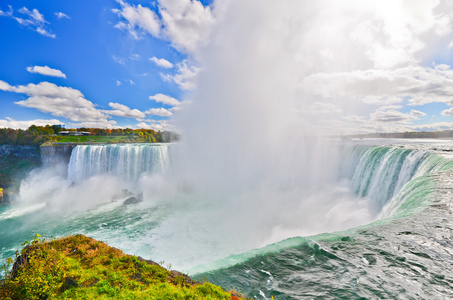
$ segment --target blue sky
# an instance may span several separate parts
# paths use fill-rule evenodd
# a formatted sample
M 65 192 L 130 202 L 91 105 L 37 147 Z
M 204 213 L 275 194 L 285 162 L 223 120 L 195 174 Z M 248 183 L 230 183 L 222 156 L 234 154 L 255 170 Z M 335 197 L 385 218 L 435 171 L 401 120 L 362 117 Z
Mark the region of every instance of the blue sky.
M 3 45 L 0 49 L 0 80 L 13 87 L 35 85 L 45 82 L 54 84 L 58 87 L 67 87 L 79 91 L 85 100 L 94 103 L 94 110 L 104 110 L 106 115 L 100 118 L 74 115 L 54 110 L 46 111 L 37 103 L 24 106 L 16 103 L 29 99 L 32 94 L 11 91 L 6 89 L 0 90 L 0 120 L 12 127 L 28 127 L 31 120 L 42 125 L 57 120 L 68 127 L 88 125 L 104 127 L 136 127 L 140 122 L 143 127 L 166 129 L 157 122 L 168 119 L 175 106 L 150 100 L 150 96 L 161 94 L 180 100 L 187 89 L 171 79 L 164 79 L 179 74 L 178 65 L 188 59 L 188 54 L 183 47 L 176 49 L 175 44 L 171 39 L 160 36 L 154 37 L 139 26 L 132 28 L 139 34 L 135 38 L 128 29 L 122 29 L 116 24 L 129 21 L 120 15 L 126 6 L 136 10 L 140 4 L 143 11 L 158 11 L 157 4 L 148 1 L 118 2 L 109 0 L 89 1 L 2 1 L 0 5 L 0 33 Z M 135 109 L 143 113 L 152 109 L 160 109 L 139 118 L 125 116 L 125 109 L 112 115 L 108 111 L 115 109 L 109 103 L 125 105 L 131 110 Z M 39 67 L 46 67 L 63 73 L 65 77 L 50 76 Z M 168 64 L 164 67 L 157 65 L 159 61 Z M 158 123 L 141 120 L 154 120 Z M 25 122 L 20 124 L 11 120 Z
M 303 2 L 297 3 L 288 0 L 263 2 L 255 0 L 245 3 L 238 0 L 211 1 L 175 0 L 19 1 L 2 0 L 0 4 L 0 35 L 2 39 L 0 50 L 0 127 L 25 128 L 31 125 L 63 124 L 67 127 L 123 127 L 171 130 L 178 112 L 194 102 L 204 103 L 194 109 L 192 118 L 214 115 L 216 110 L 229 104 L 232 112 L 246 120 L 239 127 L 246 128 L 252 119 L 267 124 L 281 123 L 282 116 L 306 121 L 331 132 L 345 133 L 453 129 L 453 3 L 446 1 L 420 1 L 411 3 L 400 0 L 373 1 L 369 0 Z M 208 79 L 218 78 L 219 91 L 228 90 L 236 99 L 225 99 L 224 94 L 214 94 L 208 99 L 192 99 L 212 85 Z M 235 116 L 230 116 L 231 124 L 212 124 L 221 127 L 236 127 Z M 265 117 L 259 113 L 268 110 L 276 112 Z M 279 74 L 281 81 L 271 81 L 273 74 Z M 207 70 L 207 76 L 199 77 L 200 70 Z M 251 70 L 249 66 L 252 60 L 258 68 Z M 239 79 L 237 88 L 230 79 Z M 244 97 L 234 91 L 250 95 Z M 248 83 L 244 91 L 242 83 Z

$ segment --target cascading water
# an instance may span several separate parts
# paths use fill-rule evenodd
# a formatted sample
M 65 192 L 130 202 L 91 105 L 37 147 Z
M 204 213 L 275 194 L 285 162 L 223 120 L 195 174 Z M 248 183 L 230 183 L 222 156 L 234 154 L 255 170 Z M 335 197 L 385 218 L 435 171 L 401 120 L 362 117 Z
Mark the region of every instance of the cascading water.
M 381 207 L 380 221 L 345 231 L 306 237 L 296 237 L 253 251 L 248 252 L 193 269 L 195 273 L 199 272 L 208 280 L 227 287 L 246 291 L 248 296 L 265 299 L 361 299 L 451 299 L 453 295 L 453 274 L 448 262 L 452 258 L 451 203 L 453 192 L 453 161 L 428 151 L 390 147 L 353 146 L 345 148 L 341 173 L 350 180 L 351 188 L 357 195 L 370 199 L 375 209 Z
M 296 299 L 308 297 L 393 297 L 402 291 L 392 286 L 392 280 L 402 272 L 414 272 L 412 263 L 421 265 L 427 278 L 437 276 L 434 271 L 440 264 L 425 257 L 443 256 L 443 248 L 419 249 L 428 242 L 424 235 L 433 231 L 427 224 L 418 222 L 418 218 L 429 219 L 431 215 L 425 216 L 430 204 L 437 199 L 438 184 L 444 182 L 453 162 L 430 151 L 418 150 L 408 147 L 364 146 L 343 146 L 338 184 L 336 188 L 329 185 L 313 191 L 306 200 L 291 189 L 292 185 L 280 186 L 281 192 L 287 191 L 286 197 L 304 205 L 281 215 L 269 215 L 268 224 L 287 222 L 292 230 L 284 232 L 280 239 L 269 239 L 274 227 L 255 222 L 252 213 L 246 223 L 264 227 L 234 235 L 230 235 L 230 204 L 200 198 L 200 193 L 179 182 L 168 184 L 171 179 L 165 174 L 172 174 L 168 145 L 100 145 L 76 147 L 72 153 L 68 177 L 44 176 L 37 171 L 24 181 L 17 204 L 0 212 L 1 259 L 11 256 L 20 243 L 36 233 L 46 236 L 58 236 L 81 233 L 103 240 L 129 253 L 172 263 L 176 268 L 206 278 L 227 288 L 236 288 L 252 297 L 274 296 L 278 299 Z M 123 188 L 125 180 L 133 182 L 145 195 L 143 203 L 126 206 L 112 196 Z M 281 206 L 279 194 L 258 194 L 267 198 L 274 197 L 275 203 Z M 392 264 L 398 266 L 396 271 L 390 269 L 388 277 L 378 270 L 389 268 Z M 326 226 L 317 226 L 330 217 L 337 221 Z M 444 295 L 426 289 L 418 295 Z M 251 193 L 242 195 L 241 202 L 258 195 Z M 348 223 L 351 218 L 368 214 L 358 222 Z M 450 270 L 442 269 L 442 276 L 452 277 Z M 382 220 L 363 227 L 356 227 L 378 219 Z M 51 186 L 41 193 L 40 189 L 51 182 Z M 414 291 L 405 290 L 409 299 Z M 321 234 L 307 236 L 306 231 Z M 405 232 L 403 236 L 395 236 L 395 232 Z M 433 221 L 442 214 L 435 212 Z M 448 286 L 448 280 L 436 279 L 441 281 Z M 412 253 L 422 253 L 416 259 Z M 398 245 L 400 250 L 395 250 L 392 245 Z M 281 212 L 281 208 L 275 207 L 275 212 Z M 401 239 L 408 242 L 400 246 Z M 351 229 L 335 233 L 323 233 Z M 32 196 L 33 202 L 25 199 Z M 263 208 L 257 205 L 256 212 Z M 410 217 L 416 212 L 417 218 Z M 411 234 L 416 230 L 416 238 Z M 92 199 L 84 200 L 91 195 Z
M 389 201 L 398 195 L 403 186 L 413 179 L 430 173 L 448 169 L 453 166 L 451 162 L 440 157 L 430 152 L 410 149 L 386 147 L 355 146 L 343 151 L 343 174 L 350 178 L 351 182 L 351 187 L 354 193 L 360 197 L 366 197 L 370 198 L 375 211 L 380 212 Z
M 94 175 L 98 175 L 107 174 L 117 176 L 129 182 L 137 181 L 142 174 L 147 173 L 161 173 L 167 168 L 169 163 L 168 150 L 168 145 L 164 144 L 114 144 L 112 145 L 79 145 L 74 148 L 71 156 L 68 168 L 68 180 L 77 183 Z

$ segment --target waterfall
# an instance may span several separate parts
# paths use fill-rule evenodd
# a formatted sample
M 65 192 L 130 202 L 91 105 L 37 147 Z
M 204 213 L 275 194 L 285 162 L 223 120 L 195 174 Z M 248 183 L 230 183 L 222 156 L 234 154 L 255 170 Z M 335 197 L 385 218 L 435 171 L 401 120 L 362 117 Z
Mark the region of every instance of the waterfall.
M 383 207 L 387 205 L 390 200 L 396 198 L 406 185 L 416 178 L 435 172 L 444 171 L 453 168 L 453 162 L 430 152 L 418 150 L 390 147 L 374 147 L 361 145 L 345 149 L 343 156 L 343 173 L 350 179 L 352 190 L 360 197 L 366 197 L 370 198 L 373 206 L 377 211 L 381 211 Z M 406 187 L 405 193 L 408 192 Z
M 77 146 L 73 149 L 68 167 L 68 180 L 77 183 L 87 178 L 95 175 L 104 174 L 113 175 L 121 178 L 128 182 L 136 181 L 144 173 L 161 173 L 166 169 L 169 163 L 168 144 L 113 144 L 111 145 L 81 145 Z

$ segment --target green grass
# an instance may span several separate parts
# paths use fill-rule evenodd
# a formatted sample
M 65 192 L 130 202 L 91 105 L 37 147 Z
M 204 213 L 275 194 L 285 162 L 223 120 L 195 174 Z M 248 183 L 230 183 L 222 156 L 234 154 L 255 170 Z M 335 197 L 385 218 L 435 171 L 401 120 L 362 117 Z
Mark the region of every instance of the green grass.
M 125 254 L 120 250 L 108 246 L 104 243 L 82 235 L 77 235 L 47 242 L 41 242 L 36 239 L 28 246 L 22 250 L 21 258 L 26 258 L 26 262 L 9 275 L 0 285 L 0 299 L 241 299 L 236 295 L 225 291 L 221 288 L 210 283 L 194 283 L 188 277 L 176 272 L 171 272 L 158 265 L 141 260 L 137 257 Z M 7 269 L 8 265 L 2 268 Z M 13 263 L 10 258 L 9 263 Z
M 95 143 L 118 143 L 125 142 L 131 137 L 125 136 L 64 136 L 58 138 L 58 143 L 86 143 L 90 142 Z

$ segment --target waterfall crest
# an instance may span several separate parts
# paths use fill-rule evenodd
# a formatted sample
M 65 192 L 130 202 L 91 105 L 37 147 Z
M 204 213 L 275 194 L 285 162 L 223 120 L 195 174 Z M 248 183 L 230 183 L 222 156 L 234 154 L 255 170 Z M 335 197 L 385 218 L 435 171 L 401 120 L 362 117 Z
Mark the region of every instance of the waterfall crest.
M 121 178 L 128 182 L 132 182 L 138 180 L 143 173 L 161 173 L 166 169 L 169 163 L 168 144 L 113 144 L 111 145 L 81 145 L 77 146 L 73 149 L 68 167 L 68 180 L 78 183 L 85 179 L 95 175 L 104 174 L 113 175 Z
M 351 188 L 356 195 L 360 197 L 367 197 L 371 199 L 372 204 L 377 211 L 381 211 L 392 199 L 396 199 L 405 186 L 414 179 L 431 173 L 448 170 L 453 168 L 453 162 L 449 160 L 427 151 L 390 147 L 355 146 L 351 149 L 347 149 L 344 153 L 343 170 L 351 181 Z

